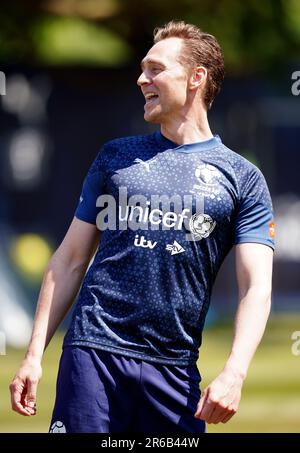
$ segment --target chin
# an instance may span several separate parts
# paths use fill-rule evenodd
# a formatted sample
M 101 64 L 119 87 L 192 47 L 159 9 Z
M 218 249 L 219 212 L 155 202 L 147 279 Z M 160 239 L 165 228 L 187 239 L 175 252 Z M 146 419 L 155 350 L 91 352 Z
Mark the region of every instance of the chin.
M 144 116 L 144 120 L 147 122 L 154 124 L 159 124 L 162 122 L 157 118 L 152 118 L 151 116 L 151 118 Z
M 160 114 L 150 113 L 150 114 L 146 112 L 144 114 L 144 120 L 147 122 L 155 124 L 160 124 L 161 122 L 161 116 Z

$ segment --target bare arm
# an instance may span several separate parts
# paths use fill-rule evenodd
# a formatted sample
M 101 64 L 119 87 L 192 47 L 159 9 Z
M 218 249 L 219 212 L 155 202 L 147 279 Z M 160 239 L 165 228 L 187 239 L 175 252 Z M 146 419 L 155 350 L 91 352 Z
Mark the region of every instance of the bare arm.
M 239 294 L 239 304 L 235 320 L 234 337 L 230 355 L 220 375 L 205 389 L 199 402 L 195 417 L 211 423 L 227 422 L 237 411 L 241 396 L 242 386 L 252 358 L 262 338 L 270 311 L 273 252 L 271 248 L 262 244 L 249 243 L 236 246 L 236 269 Z
M 25 415 L 34 415 L 37 385 L 42 373 L 41 364 L 43 353 L 60 323 L 70 308 L 80 287 L 89 263 L 95 251 L 98 244 L 99 232 L 96 226 L 74 218 L 63 241 L 52 257 L 45 271 L 37 306 L 31 338 L 25 357 L 10 387 L 13 410 Z

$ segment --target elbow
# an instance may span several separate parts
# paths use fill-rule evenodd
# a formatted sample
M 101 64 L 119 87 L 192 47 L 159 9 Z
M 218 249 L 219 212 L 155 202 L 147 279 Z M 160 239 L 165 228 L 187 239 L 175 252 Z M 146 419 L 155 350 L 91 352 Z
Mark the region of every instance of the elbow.
M 50 260 L 47 267 L 46 272 L 50 272 L 54 276 L 58 274 L 63 275 L 61 274 L 76 275 L 82 275 L 85 273 L 89 263 L 85 260 L 81 259 L 77 256 L 69 255 L 64 254 L 59 248 L 53 255 Z
M 259 301 L 260 304 L 264 304 L 268 307 L 269 305 L 269 309 L 271 307 L 272 293 L 272 289 L 271 285 L 265 284 L 256 284 L 258 285 L 253 284 L 247 288 L 243 288 L 239 290 L 239 296 L 240 300 L 246 299 Z
M 271 308 L 271 291 L 267 288 L 255 287 L 251 287 L 247 292 L 240 296 L 239 303 L 239 308 L 242 310 L 246 310 L 246 312 L 255 313 L 255 316 L 258 323 L 260 318 L 266 322 L 270 314 Z

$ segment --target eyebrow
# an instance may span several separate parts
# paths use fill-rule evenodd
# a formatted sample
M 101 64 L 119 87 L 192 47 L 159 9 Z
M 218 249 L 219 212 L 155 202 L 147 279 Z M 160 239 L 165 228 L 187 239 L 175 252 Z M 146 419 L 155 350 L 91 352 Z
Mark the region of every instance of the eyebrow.
M 141 68 L 144 69 L 145 65 L 150 63 L 151 64 L 156 64 L 163 67 L 166 66 L 163 63 L 157 60 L 149 58 L 150 59 L 146 58 L 142 60 L 140 66 L 141 64 Z

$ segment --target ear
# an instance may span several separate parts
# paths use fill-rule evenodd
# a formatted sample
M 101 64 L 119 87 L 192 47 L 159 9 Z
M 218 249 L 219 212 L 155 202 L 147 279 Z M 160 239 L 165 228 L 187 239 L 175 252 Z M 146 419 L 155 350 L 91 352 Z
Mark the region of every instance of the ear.
M 206 68 L 202 66 L 199 66 L 192 69 L 192 73 L 190 78 L 189 87 L 192 90 L 194 90 L 205 83 L 207 76 L 207 70 Z

